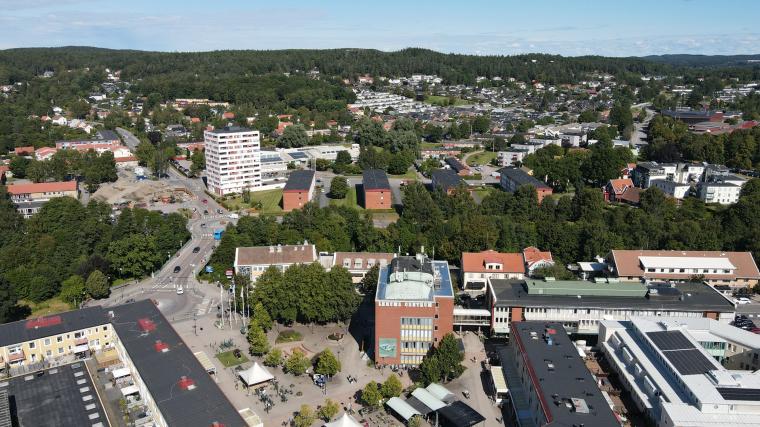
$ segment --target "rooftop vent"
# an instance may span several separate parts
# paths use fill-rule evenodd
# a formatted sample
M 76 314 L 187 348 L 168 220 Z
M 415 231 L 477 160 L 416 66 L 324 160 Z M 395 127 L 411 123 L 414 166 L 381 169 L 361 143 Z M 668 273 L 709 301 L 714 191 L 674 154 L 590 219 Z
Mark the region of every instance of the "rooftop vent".
M 156 327 L 155 323 L 151 320 L 147 318 L 142 318 L 138 320 L 138 324 L 140 328 L 143 332 L 149 332 L 153 331 L 157 328 Z
M 186 390 L 187 391 L 195 389 L 196 387 L 193 380 L 192 379 L 185 376 L 182 376 L 179 381 L 178 384 L 182 390 Z
M 163 353 L 169 351 L 169 347 L 168 344 L 164 343 L 160 340 L 156 340 L 154 347 L 158 353 L 159 352 Z

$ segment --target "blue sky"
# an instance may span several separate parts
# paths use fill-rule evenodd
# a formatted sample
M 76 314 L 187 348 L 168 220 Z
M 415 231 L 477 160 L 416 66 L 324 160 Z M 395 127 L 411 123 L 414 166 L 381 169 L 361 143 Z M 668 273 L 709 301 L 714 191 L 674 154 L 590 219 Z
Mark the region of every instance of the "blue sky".
M 197 51 L 227 49 L 261 49 L 354 47 L 396 50 L 406 47 L 423 47 L 445 52 L 484 54 L 510 54 L 537 52 L 577 55 L 631 56 L 674 53 L 713 54 L 739 54 L 760 53 L 760 0 L 712 0 L 629 0 L 483 1 L 475 0 L 403 1 L 281 0 L 268 2 L 235 0 L 197 1 L 163 0 L 99 1 L 77 0 L 0 0 L 0 49 L 19 47 L 80 45 L 114 48 L 168 51 Z

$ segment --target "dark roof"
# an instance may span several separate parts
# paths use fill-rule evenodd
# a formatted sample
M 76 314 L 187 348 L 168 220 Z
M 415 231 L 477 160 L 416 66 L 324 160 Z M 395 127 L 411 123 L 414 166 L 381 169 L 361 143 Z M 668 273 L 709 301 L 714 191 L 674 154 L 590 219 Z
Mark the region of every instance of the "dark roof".
M 707 311 L 734 312 L 734 305 L 722 295 L 705 283 L 680 283 L 673 289 L 679 293 L 676 297 L 667 296 L 623 297 L 601 296 L 583 296 L 579 298 L 575 295 L 552 295 L 528 294 L 526 287 L 526 282 L 522 280 L 491 279 L 490 283 L 495 294 L 497 306 L 581 308 L 590 308 L 623 309 L 627 308 L 652 309 L 668 311 L 678 311 L 701 312 Z
M 245 422 L 206 371 L 185 343 L 154 304 L 149 299 L 110 308 L 114 314 L 112 323 L 124 347 L 168 425 L 208 427 L 214 422 L 219 422 L 227 427 L 245 426 Z M 192 381 L 195 387 L 192 391 L 184 389 L 179 383 L 183 376 Z M 158 352 L 155 345 L 158 340 L 169 347 L 169 352 Z
M 8 397 L 8 391 L 4 389 L 0 389 L 0 427 L 12 427 L 12 422 Z
M 100 130 L 97 132 L 98 138 L 98 139 L 105 140 L 113 140 L 120 141 L 119 135 L 115 132 L 111 130 Z
M 386 175 L 385 171 L 378 169 L 367 169 L 363 171 L 363 185 L 364 191 L 381 190 L 389 190 L 390 186 L 387 175 Z
M 662 110 L 662 114 L 674 118 L 680 118 L 693 119 L 708 118 L 713 116 L 718 113 L 716 111 L 704 110 Z
M 466 404 L 460 401 L 455 401 L 449 405 L 438 410 L 440 417 L 441 424 L 445 426 L 460 427 L 469 427 L 485 421 L 485 417 Z
M 17 425 L 41 427 L 76 426 L 90 426 L 100 422 L 105 426 L 109 424 L 90 376 L 83 361 L 72 364 L 52 368 L 29 375 L 18 376 L 7 380 L 3 390 L 8 392 L 6 398 L 12 399 L 14 404 L 10 406 L 11 417 L 17 420 Z
M 440 188 L 447 191 L 458 186 L 463 180 L 460 176 L 456 174 L 453 170 L 449 169 L 438 169 L 431 172 L 432 183 L 434 188 Z
M 528 185 L 532 186 L 536 188 L 548 188 L 550 187 L 543 182 L 526 173 L 526 172 L 521 169 L 517 168 L 504 168 L 499 171 L 500 176 L 506 176 L 510 180 L 516 183 L 517 186 Z
M 252 132 L 253 130 L 248 128 L 237 126 L 226 126 L 221 128 L 215 129 L 210 131 L 210 133 L 217 134 L 234 133 L 245 132 Z
M 99 305 L 82 309 L 34 319 L 23 320 L 0 325 L 0 347 L 52 336 L 101 325 L 109 323 L 104 311 Z
M 285 186 L 283 192 L 295 191 L 309 191 L 314 182 L 315 172 L 312 170 L 299 170 L 291 172 L 291 173 Z
M 391 273 L 400 271 L 411 272 L 422 272 L 430 274 L 433 274 L 431 259 L 426 256 L 422 264 L 415 256 L 398 256 L 391 261 L 389 271 Z
M 459 171 L 470 169 L 455 157 L 449 157 L 445 159 L 445 161 L 456 173 L 461 172 Z
M 524 363 L 529 366 L 528 370 L 534 390 L 538 393 L 540 401 L 539 407 L 543 407 L 550 425 L 560 425 L 564 426 L 581 425 L 588 427 L 606 427 L 620 425 L 591 374 L 578 354 L 577 349 L 560 323 L 549 323 L 536 321 L 512 322 L 512 332 L 513 340 L 510 344 Z M 581 399 L 585 402 L 574 402 L 570 399 Z M 536 335 L 535 339 L 530 336 L 532 331 Z

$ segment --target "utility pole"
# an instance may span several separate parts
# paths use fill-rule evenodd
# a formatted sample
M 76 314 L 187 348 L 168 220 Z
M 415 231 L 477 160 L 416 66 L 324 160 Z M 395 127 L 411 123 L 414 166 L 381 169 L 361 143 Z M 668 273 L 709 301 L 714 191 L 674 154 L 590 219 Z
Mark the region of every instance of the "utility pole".
M 220 317 L 222 330 L 224 326 L 224 311 L 223 292 L 223 288 L 219 282 L 217 282 L 217 284 L 220 288 L 220 300 L 221 315 Z

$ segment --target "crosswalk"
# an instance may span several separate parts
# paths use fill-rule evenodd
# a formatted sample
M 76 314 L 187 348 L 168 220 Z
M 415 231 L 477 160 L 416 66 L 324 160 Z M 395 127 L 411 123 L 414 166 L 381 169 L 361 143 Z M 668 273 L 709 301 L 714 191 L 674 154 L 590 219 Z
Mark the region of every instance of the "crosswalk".
M 203 301 L 196 306 L 196 315 L 201 316 L 205 315 L 208 313 L 213 311 L 216 307 L 216 301 L 214 298 L 210 298 L 206 297 Z

